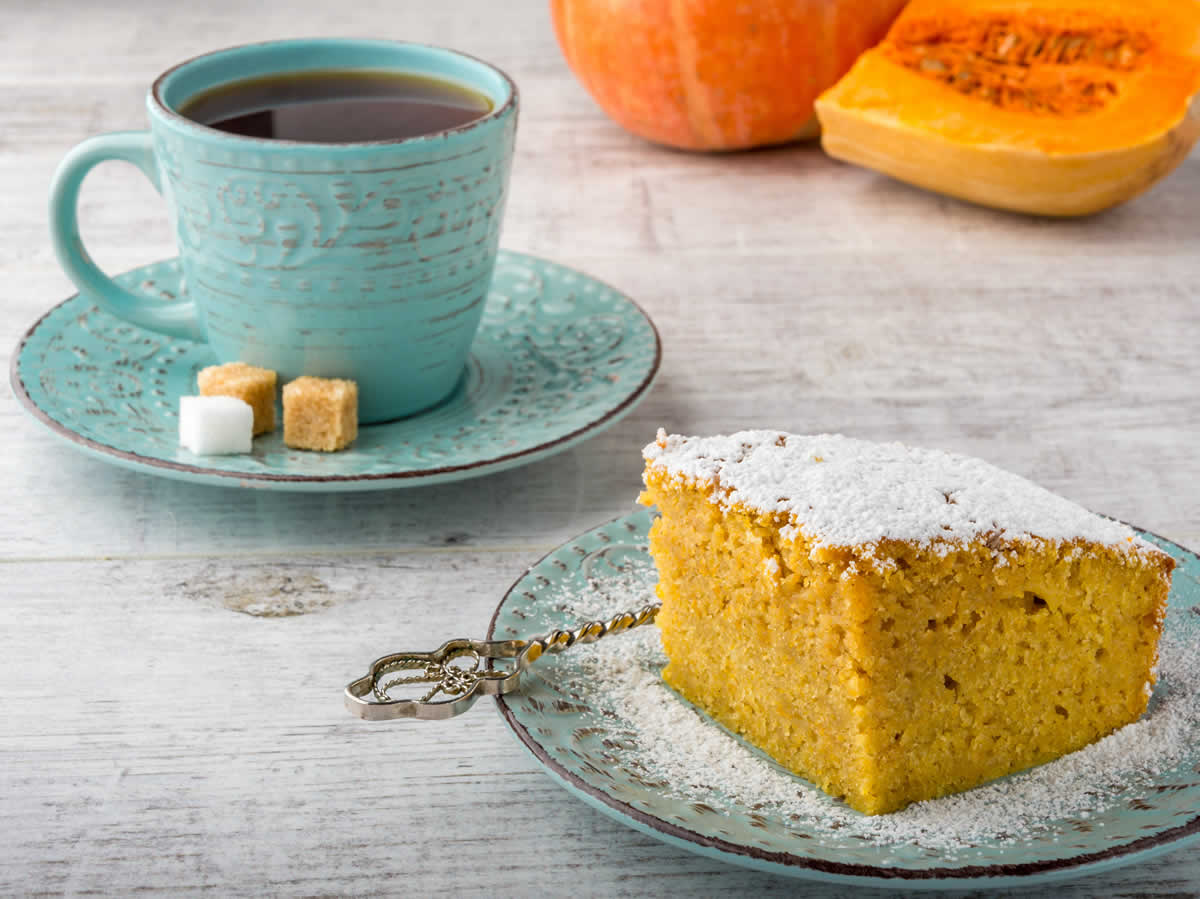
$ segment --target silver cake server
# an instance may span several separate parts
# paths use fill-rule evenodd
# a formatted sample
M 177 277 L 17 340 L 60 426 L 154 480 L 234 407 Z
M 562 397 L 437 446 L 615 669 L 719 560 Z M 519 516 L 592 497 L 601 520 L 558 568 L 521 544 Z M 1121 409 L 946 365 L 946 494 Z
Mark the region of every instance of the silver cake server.
M 344 695 L 345 708 L 358 717 L 372 721 L 400 719 L 441 720 L 456 716 L 468 710 L 481 695 L 507 695 L 519 687 L 521 674 L 544 654 L 560 652 L 576 644 L 592 643 L 608 635 L 628 630 L 654 621 L 660 606 L 653 602 L 633 612 L 623 612 L 603 621 L 589 621 L 570 631 L 557 630 L 526 640 L 486 641 L 463 639 L 450 640 L 433 652 L 398 652 L 380 657 L 371 664 L 367 674 L 347 685 Z M 392 698 L 393 689 L 425 684 L 425 691 L 418 699 Z

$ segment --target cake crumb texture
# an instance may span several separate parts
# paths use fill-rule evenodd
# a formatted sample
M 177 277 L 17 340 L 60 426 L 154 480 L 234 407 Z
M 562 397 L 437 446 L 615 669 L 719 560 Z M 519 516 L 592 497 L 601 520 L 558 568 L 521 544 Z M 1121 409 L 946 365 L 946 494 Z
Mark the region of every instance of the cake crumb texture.
M 292 448 L 330 452 L 342 450 L 357 438 L 357 386 L 354 381 L 303 376 L 286 384 L 283 389 L 284 443 Z
M 274 431 L 277 376 L 275 371 L 257 367 L 240 362 L 233 362 L 204 368 L 198 374 L 197 379 L 200 396 L 227 396 L 237 398 L 248 404 L 253 409 L 253 436 Z
M 661 434 L 647 450 L 644 501 L 661 512 L 650 531 L 650 550 L 658 569 L 659 625 L 668 662 L 662 677 L 677 691 L 789 768 L 860 811 L 874 815 L 965 789 L 1077 750 L 1141 716 L 1147 704 L 1174 560 L 1127 530 L 980 460 L 826 435 L 804 438 L 775 432 L 750 432 L 700 440 Z M 944 506 L 963 505 L 968 515 L 938 509 L 929 492 Z

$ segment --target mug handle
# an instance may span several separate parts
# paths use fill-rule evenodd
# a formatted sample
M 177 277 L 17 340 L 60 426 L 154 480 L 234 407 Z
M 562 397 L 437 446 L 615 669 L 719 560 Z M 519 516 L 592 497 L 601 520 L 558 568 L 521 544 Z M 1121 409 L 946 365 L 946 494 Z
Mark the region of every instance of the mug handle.
M 88 138 L 72 149 L 57 169 L 52 183 L 50 199 L 51 238 L 61 266 L 78 287 L 107 311 L 138 326 L 178 338 L 206 341 L 192 300 L 180 299 L 164 302 L 129 290 L 117 284 L 96 265 L 83 245 L 78 225 L 77 211 L 79 190 L 86 175 L 99 163 L 110 160 L 121 160 L 137 166 L 161 194 L 162 189 L 150 131 L 129 131 L 112 133 Z

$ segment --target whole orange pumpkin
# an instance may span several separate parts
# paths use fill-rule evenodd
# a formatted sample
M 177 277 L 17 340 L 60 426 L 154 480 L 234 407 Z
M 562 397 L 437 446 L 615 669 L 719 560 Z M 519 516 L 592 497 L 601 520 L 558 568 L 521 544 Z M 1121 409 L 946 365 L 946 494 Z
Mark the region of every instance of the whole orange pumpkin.
M 818 134 L 813 104 L 819 93 L 837 82 L 861 53 L 879 41 L 906 0 L 550 0 L 556 35 L 569 65 L 600 107 L 625 129 L 658 143 L 692 150 L 732 150 L 786 142 Z

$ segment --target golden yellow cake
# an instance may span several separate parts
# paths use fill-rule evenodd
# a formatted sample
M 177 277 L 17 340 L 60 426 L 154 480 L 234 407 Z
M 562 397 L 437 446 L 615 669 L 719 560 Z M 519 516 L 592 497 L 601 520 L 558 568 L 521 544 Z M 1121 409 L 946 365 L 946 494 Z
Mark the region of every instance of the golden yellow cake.
M 965 789 L 1074 751 L 1143 715 L 1150 693 L 1174 560 L 1127 529 L 979 459 L 834 435 L 800 436 L 761 430 L 707 438 L 668 436 L 663 431 L 647 448 L 643 502 L 660 510 L 649 536 L 662 607 L 657 619 L 669 663 L 662 676 L 678 692 L 787 767 L 863 813 L 878 814 Z
M 304 376 L 287 383 L 283 389 L 284 443 L 293 448 L 331 452 L 345 448 L 356 439 L 358 423 L 357 408 L 358 398 L 356 381 Z
M 230 396 L 246 402 L 253 410 L 252 436 L 273 431 L 275 426 L 275 407 L 277 376 L 276 371 L 252 366 L 240 361 L 202 368 L 197 377 L 200 396 Z

